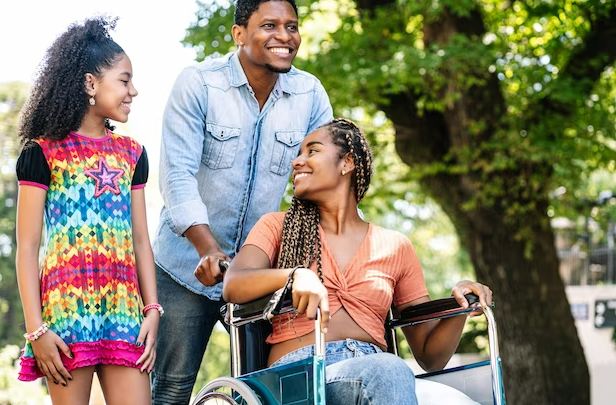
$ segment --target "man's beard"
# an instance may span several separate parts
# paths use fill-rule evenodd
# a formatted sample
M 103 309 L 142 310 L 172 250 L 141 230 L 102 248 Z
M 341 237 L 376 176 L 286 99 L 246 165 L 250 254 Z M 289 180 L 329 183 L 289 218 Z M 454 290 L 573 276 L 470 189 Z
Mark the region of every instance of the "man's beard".
M 265 67 L 269 70 L 275 73 L 286 73 L 290 71 L 291 70 L 291 66 L 290 66 L 287 68 L 279 68 L 274 66 L 270 64 L 265 64 Z

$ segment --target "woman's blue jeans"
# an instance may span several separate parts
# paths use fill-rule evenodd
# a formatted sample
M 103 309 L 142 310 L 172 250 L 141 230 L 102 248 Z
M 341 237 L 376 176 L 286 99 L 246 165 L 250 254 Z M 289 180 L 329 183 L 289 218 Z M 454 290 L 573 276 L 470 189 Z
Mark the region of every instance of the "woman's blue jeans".
M 389 353 L 385 353 L 376 345 L 351 339 L 342 341 L 326 342 L 326 401 L 328 405 L 418 405 L 415 391 L 415 377 L 410 367 L 399 357 Z M 314 346 L 310 345 L 289 353 L 276 361 L 272 366 L 285 364 L 309 357 L 314 355 Z

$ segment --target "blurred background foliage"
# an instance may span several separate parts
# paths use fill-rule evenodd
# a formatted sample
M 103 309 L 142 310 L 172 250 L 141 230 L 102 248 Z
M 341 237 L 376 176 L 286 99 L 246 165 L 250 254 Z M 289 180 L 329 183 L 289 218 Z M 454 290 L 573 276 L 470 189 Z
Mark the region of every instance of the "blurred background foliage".
M 42 383 L 28 384 L 17 381 L 17 360 L 20 354 L 20 347 L 23 343 L 24 323 L 15 270 L 15 223 L 16 217 L 17 183 L 15 173 L 15 166 L 19 143 L 16 133 L 19 112 L 28 94 L 29 85 L 21 82 L 0 83 L 0 245 L 0 405 L 33 405 L 42 403 L 46 390 Z
M 23 315 L 16 278 L 15 267 L 15 230 L 17 191 L 15 172 L 16 157 L 19 144 L 16 132 L 19 111 L 27 96 L 29 86 L 24 83 L 15 82 L 11 83 L 0 83 L 0 216 L 0 349 L 8 344 L 21 344 L 23 329 Z

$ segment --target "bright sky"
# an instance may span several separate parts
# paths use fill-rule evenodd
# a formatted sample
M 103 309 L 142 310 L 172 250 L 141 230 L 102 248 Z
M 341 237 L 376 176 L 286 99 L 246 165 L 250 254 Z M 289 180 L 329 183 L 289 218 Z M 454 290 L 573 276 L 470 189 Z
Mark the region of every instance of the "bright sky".
M 0 0 L 0 83 L 17 80 L 31 83 L 33 75 L 47 48 L 71 23 L 99 14 L 119 17 L 113 37 L 129 56 L 133 64 L 134 82 L 140 94 L 133 102 L 132 109 L 127 125 L 117 128 L 117 132 L 134 137 L 147 148 L 150 161 L 150 179 L 146 188 L 150 234 L 158 222 L 158 212 L 162 204 L 158 189 L 157 174 L 162 113 L 171 87 L 181 69 L 194 63 L 195 53 L 191 48 L 185 48 L 180 42 L 184 37 L 186 28 L 196 20 L 195 13 L 197 9 L 196 0 L 178 0 L 159 2 L 140 0 Z

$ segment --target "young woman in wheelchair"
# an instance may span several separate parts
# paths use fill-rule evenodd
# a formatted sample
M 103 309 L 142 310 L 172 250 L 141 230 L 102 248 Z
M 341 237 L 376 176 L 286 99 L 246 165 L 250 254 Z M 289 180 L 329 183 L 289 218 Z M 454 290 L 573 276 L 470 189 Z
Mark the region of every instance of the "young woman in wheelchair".
M 392 303 L 398 311 L 430 300 L 419 261 L 408 238 L 400 233 L 385 229 L 363 220 L 358 211 L 358 204 L 366 194 L 372 173 L 372 154 L 364 134 L 352 121 L 337 119 L 307 135 L 302 144 L 299 155 L 293 162 L 294 197 L 288 212 L 267 214 L 256 224 L 225 275 L 223 296 L 228 302 L 245 303 L 269 294 L 285 286 L 289 278 L 292 283 L 293 302 L 298 314 L 277 316 L 272 320 L 273 332 L 266 341 L 272 345 L 269 360 L 269 365 L 280 365 L 313 355 L 314 329 L 317 307 L 322 313 L 322 329 L 326 332 L 326 398 L 328 405 L 349 404 L 417 404 L 414 373 L 400 358 L 386 352 L 384 322 Z M 456 350 L 466 318 L 459 316 L 407 327 L 403 331 L 417 361 L 427 371 L 442 369 Z M 492 302 L 492 291 L 486 286 L 472 281 L 461 281 L 452 289 L 452 294 L 462 307 L 469 307 L 464 294 L 475 293 L 483 306 Z

